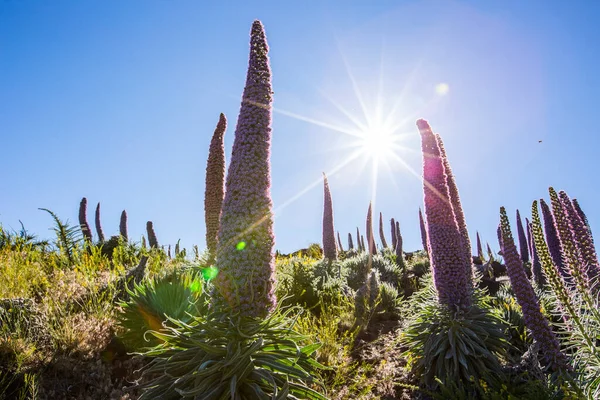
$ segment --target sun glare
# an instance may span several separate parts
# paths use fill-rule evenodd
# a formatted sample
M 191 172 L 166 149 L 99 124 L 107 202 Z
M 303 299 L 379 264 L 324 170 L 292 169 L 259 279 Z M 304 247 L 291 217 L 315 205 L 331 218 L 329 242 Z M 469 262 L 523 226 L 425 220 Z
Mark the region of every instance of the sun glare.
M 364 153 L 371 158 L 381 160 L 392 154 L 392 150 L 394 143 L 394 136 L 392 131 L 381 126 L 373 126 L 362 132 L 361 137 L 359 141 L 359 145 Z

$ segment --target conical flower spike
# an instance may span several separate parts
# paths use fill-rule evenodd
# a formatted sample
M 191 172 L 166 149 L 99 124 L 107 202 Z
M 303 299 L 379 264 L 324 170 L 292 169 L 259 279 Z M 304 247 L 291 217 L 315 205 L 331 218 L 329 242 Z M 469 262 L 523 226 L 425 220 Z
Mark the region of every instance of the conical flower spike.
M 332 200 L 327 178 L 324 172 L 323 174 L 324 184 L 324 203 L 322 235 L 323 250 L 324 258 L 325 258 L 331 261 L 337 260 L 337 252 L 335 238 Z

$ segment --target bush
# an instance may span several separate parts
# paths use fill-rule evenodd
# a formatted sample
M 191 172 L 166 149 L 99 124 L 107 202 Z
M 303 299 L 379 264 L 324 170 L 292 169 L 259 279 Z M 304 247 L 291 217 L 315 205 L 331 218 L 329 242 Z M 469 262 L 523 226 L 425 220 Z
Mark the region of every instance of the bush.
M 302 347 L 298 345 L 307 338 L 293 330 L 293 322 L 288 315 L 277 310 L 265 319 L 255 319 L 233 314 L 218 308 L 208 315 L 194 318 L 190 324 L 170 319 L 172 325 L 162 333 L 152 333 L 164 343 L 142 354 L 152 357 L 152 361 L 144 368 L 143 374 L 148 380 L 140 386 L 145 390 L 139 399 L 169 399 L 192 398 L 215 399 L 248 399 L 287 398 L 322 399 L 326 398 L 307 386 L 315 381 L 314 375 L 321 366 L 311 357 L 321 344 L 312 344 Z

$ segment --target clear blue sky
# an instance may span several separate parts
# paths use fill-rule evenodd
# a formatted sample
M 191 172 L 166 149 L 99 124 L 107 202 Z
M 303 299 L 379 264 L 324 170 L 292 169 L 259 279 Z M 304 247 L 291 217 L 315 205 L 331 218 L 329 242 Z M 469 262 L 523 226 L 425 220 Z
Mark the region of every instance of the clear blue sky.
M 18 230 L 20 219 L 30 231 L 49 238 L 52 220 L 37 207 L 45 207 L 76 224 L 79 199 L 88 197 L 90 223 L 96 203 L 101 202 L 105 235 L 117 234 L 121 209 L 128 211 L 130 236 L 138 240 L 145 231 L 145 221 L 153 220 L 160 244 L 173 244 L 181 237 L 183 245 L 204 247 L 204 177 L 208 146 L 220 112 L 227 114 L 226 154 L 229 159 L 246 71 L 250 27 L 254 18 L 263 21 L 269 42 L 274 89 L 272 160 L 272 194 L 276 212 L 276 248 L 287 253 L 321 240 L 323 191 L 320 172 L 327 172 L 332 193 L 336 227 L 344 239 L 359 226 L 362 232 L 369 200 L 375 196 L 375 212 L 400 220 L 407 250 L 420 248 L 417 210 L 422 204 L 422 183 L 408 169 L 421 173 L 420 139 L 414 123 L 418 117 L 426 118 L 443 138 L 457 181 L 471 235 L 478 231 L 497 250 L 495 234 L 501 204 L 513 215 L 517 207 L 528 217 L 532 200 L 547 196 L 548 185 L 578 198 L 595 231 L 600 231 L 600 169 L 598 165 L 600 141 L 595 119 L 599 108 L 600 3 L 588 1 L 272 1 L 96 0 L 84 1 L 0 0 L 0 131 L 3 172 L 0 182 L 0 223 Z M 359 101 L 373 120 L 378 105 L 391 121 L 402 123 L 396 132 L 403 148 L 385 160 L 374 186 L 370 162 L 363 156 L 332 173 L 350 154 L 351 137 L 332 128 L 352 127 L 352 119 L 367 122 Z M 441 82 L 449 89 L 444 95 L 435 91 Z

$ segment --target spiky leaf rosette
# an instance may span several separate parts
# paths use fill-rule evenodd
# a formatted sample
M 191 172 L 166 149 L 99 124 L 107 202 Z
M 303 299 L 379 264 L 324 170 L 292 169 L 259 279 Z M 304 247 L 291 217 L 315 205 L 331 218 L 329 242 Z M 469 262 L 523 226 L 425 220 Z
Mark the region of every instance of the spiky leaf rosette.
M 525 263 L 529 262 L 529 251 L 526 238 L 525 232 L 523 227 L 522 220 L 520 215 L 519 210 L 516 210 L 516 219 L 519 244 L 521 260 Z
M 502 320 L 487 308 L 474 305 L 465 311 L 454 311 L 428 297 L 420 298 L 419 309 L 415 317 L 403 331 L 400 341 L 408 350 L 403 354 L 412 360 L 412 370 L 427 387 L 434 388 L 440 383 L 455 382 L 467 385 L 473 380 L 477 383 L 481 378 L 490 384 L 500 373 L 501 366 L 498 358 L 504 357 L 508 344 L 505 337 Z
M 217 309 L 205 317 L 196 318 L 190 325 L 173 319 L 174 326 L 167 328 L 167 332 L 154 334 L 164 343 L 143 354 L 153 358 L 142 372 L 151 379 L 141 385 L 145 389 L 139 399 L 237 399 L 241 400 L 268 399 L 304 399 L 325 400 L 326 398 L 308 386 L 315 381 L 316 371 L 323 367 L 312 358 L 312 354 L 319 349 L 320 344 L 312 344 L 302 347 L 298 344 L 306 341 L 306 337 L 293 330 L 293 324 L 288 315 L 276 310 L 265 319 L 245 317 Z
M 127 241 L 128 241 L 127 219 L 127 215 L 126 210 L 123 210 L 121 214 L 120 221 L 119 230 L 120 234 L 126 242 Z
M 506 265 L 509 278 L 518 303 L 521 307 L 525 323 L 535 339 L 540 345 L 547 363 L 555 368 L 564 368 L 567 364 L 566 356 L 561 351 L 558 341 L 547 320 L 542 313 L 538 299 L 527 277 L 520 257 L 517 251 L 511 231 L 509 222 L 504 207 L 500 208 L 501 219 L 499 240 L 503 255 Z
M 332 200 L 331 193 L 326 175 L 323 172 L 324 186 L 324 203 L 323 218 L 322 237 L 324 257 L 332 261 L 337 260 L 337 252 L 335 239 L 335 235 Z
M 87 221 L 87 198 L 83 197 L 80 203 L 79 212 L 79 222 L 84 239 L 91 243 L 93 239 L 91 230 L 89 225 Z
M 450 202 L 459 232 L 463 240 L 462 249 L 465 260 L 467 273 L 467 279 L 470 285 L 472 285 L 472 276 L 473 272 L 472 265 L 472 250 L 465 218 L 460 199 L 458 190 L 452 170 L 446 154 L 443 142 L 439 134 L 435 134 L 436 140 L 438 144 L 441 159 L 443 163 Z
M 384 249 L 388 247 L 388 245 L 385 237 L 383 225 L 383 219 L 382 214 L 380 211 L 379 222 L 379 233 L 381 242 Z
M 120 336 L 125 344 L 132 350 L 139 350 L 146 347 L 153 347 L 163 342 L 147 332 L 151 330 L 159 332 L 163 329 L 163 324 L 173 326 L 167 317 L 179 320 L 187 323 L 191 322 L 193 316 L 200 316 L 206 313 L 208 309 L 205 297 L 203 296 L 203 288 L 202 279 L 191 273 L 187 272 L 165 277 L 146 280 L 139 284 L 135 284 L 131 290 L 127 289 L 130 299 L 126 302 L 121 302 L 122 311 L 118 317 L 119 324 L 124 330 Z
M 470 276 L 467 272 L 471 267 L 471 260 L 465 259 L 465 241 L 459 230 L 452 206 L 444 165 L 440 153 L 438 142 L 429 125 L 425 120 L 418 120 L 417 125 L 420 131 L 422 142 L 425 215 L 427 223 L 429 246 L 429 255 L 434 277 L 434 281 L 440 303 L 448 306 L 453 309 L 456 307 L 466 309 L 471 305 L 471 298 L 472 286 Z
M 147 221 L 146 227 L 148 239 L 149 246 L 152 248 L 157 248 L 159 247 L 156 235 L 154 230 L 153 223 L 152 221 Z
M 213 264 L 217 246 L 217 240 L 221 211 L 225 189 L 225 161 L 224 136 L 227 125 L 227 121 L 225 115 L 221 113 L 210 143 L 206 170 L 205 185 L 205 197 L 204 202 L 206 234 L 205 235 L 208 252 L 210 256 L 209 262 Z
M 100 203 L 98 203 L 95 212 L 95 224 L 99 242 L 102 243 L 105 241 L 105 238 L 101 224 L 100 211 Z
M 274 289 L 275 282 L 274 271 L 274 243 L 272 202 L 270 194 L 270 158 L 272 98 L 271 78 L 266 37 L 262 23 L 257 20 L 252 24 L 249 62 L 246 83 L 236 129 L 231 159 L 226 181 L 226 192 L 223 204 L 218 238 L 216 266 L 219 272 L 216 281 L 216 286 L 233 310 L 252 316 L 265 316 L 276 304 Z

